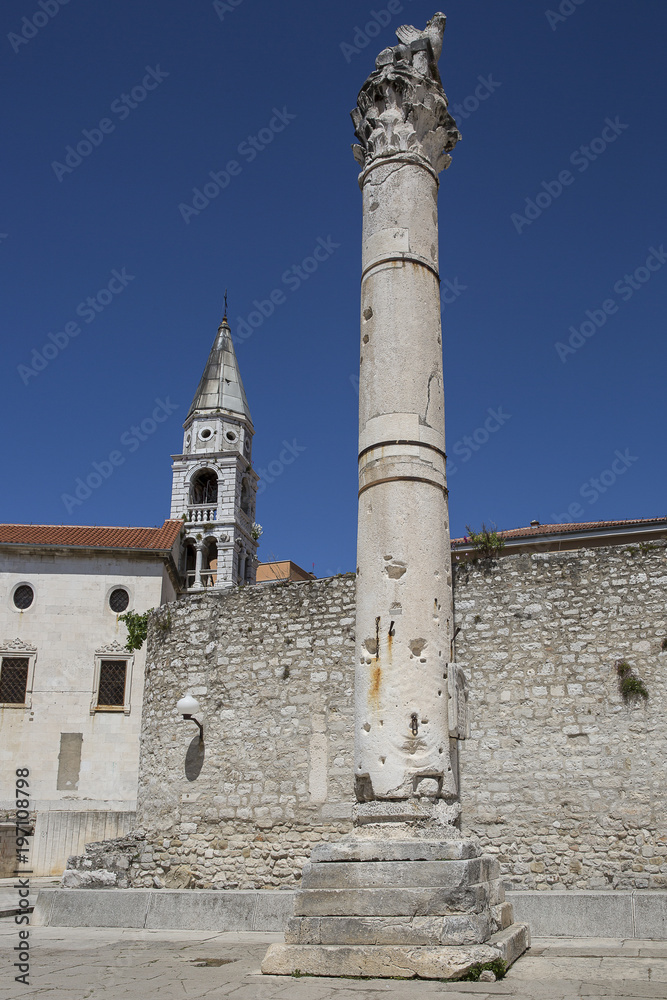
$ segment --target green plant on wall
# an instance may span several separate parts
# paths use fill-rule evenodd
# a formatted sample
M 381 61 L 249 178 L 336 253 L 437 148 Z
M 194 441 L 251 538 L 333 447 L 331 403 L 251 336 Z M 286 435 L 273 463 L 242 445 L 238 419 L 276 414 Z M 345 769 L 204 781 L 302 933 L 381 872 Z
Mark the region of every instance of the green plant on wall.
M 615 665 L 619 683 L 619 689 L 621 696 L 625 702 L 636 701 L 640 698 L 647 700 L 649 697 L 649 693 L 644 683 L 633 671 L 630 665 L 624 660 L 618 660 Z
M 132 610 L 118 616 L 118 620 L 124 622 L 127 628 L 128 636 L 125 648 L 129 651 L 140 650 L 147 636 L 148 619 L 151 609 L 149 610 L 143 613 L 137 613 Z
M 506 544 L 498 532 L 495 527 L 490 531 L 483 522 L 480 532 L 476 532 L 468 525 L 466 526 L 467 538 L 471 545 L 475 555 L 484 559 L 492 559 L 499 555 Z

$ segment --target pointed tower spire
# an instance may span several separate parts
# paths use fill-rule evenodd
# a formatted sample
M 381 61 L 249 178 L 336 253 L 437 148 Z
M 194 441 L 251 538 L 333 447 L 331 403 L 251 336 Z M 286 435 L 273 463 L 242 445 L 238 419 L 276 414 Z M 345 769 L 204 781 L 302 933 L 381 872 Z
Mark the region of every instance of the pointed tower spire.
M 234 348 L 225 308 L 225 314 L 221 322 L 204 371 L 186 419 L 199 412 L 220 410 L 239 415 L 252 422 L 248 404 Z
M 183 454 L 174 456 L 171 518 L 183 518 L 185 527 L 182 574 L 187 590 L 199 590 L 210 587 L 220 588 L 255 582 L 257 539 L 254 526 L 256 493 L 258 477 L 250 464 L 254 429 L 227 318 L 227 296 L 225 292 L 225 313 L 219 327 L 202 376 L 184 424 Z

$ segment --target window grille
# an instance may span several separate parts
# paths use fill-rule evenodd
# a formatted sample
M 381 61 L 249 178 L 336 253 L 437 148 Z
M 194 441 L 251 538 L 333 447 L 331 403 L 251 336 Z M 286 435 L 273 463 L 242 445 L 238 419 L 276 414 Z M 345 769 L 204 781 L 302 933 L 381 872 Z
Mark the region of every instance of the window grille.
M 125 660 L 102 660 L 100 666 L 100 676 L 98 694 L 98 707 L 124 706 L 125 700 L 125 689 L 127 664 Z
M 34 599 L 34 592 L 31 586 L 27 585 L 21 585 L 16 590 L 13 597 L 14 603 L 17 608 L 21 610 L 24 610 L 30 607 Z
M 122 613 L 129 607 L 129 596 L 126 590 L 122 588 L 118 588 L 113 590 L 109 598 L 109 604 L 112 611 L 116 613 Z
M 9 704 L 25 704 L 26 698 L 29 662 L 28 658 L 8 657 L 3 657 L 0 669 L 0 703 Z

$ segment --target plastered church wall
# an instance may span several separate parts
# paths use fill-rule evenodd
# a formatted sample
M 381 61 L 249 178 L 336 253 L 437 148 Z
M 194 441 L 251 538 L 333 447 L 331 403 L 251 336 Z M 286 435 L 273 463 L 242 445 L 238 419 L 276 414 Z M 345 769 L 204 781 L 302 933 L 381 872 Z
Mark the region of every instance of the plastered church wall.
M 4 555 L 0 593 L 0 649 L 20 641 L 8 655 L 36 655 L 27 707 L 0 707 L 0 825 L 7 826 L 13 843 L 14 799 L 14 773 L 17 768 L 29 768 L 31 814 L 36 825 L 30 861 L 35 874 L 61 874 L 69 855 L 82 849 L 87 841 L 121 834 L 135 822 L 145 649 L 131 656 L 123 649 L 127 638 L 126 627 L 109 608 L 108 596 L 115 587 L 127 588 L 131 608 L 141 612 L 175 596 L 162 562 L 136 555 L 72 554 L 24 551 Z M 130 656 L 132 671 L 129 712 L 90 712 L 94 688 L 96 651 L 118 645 L 120 652 L 106 654 L 112 658 Z M 80 736 L 80 765 L 74 761 L 72 787 L 57 789 L 62 734 Z M 32 585 L 35 595 L 32 605 L 22 612 L 15 608 L 11 595 L 20 582 Z

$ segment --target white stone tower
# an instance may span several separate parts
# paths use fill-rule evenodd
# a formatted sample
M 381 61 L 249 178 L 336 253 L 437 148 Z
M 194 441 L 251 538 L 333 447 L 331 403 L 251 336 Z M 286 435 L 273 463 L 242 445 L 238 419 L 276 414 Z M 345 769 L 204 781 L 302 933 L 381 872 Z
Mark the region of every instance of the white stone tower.
M 252 441 L 254 430 L 228 323 L 226 313 L 219 327 L 204 371 L 184 425 L 183 454 L 173 456 L 173 475 L 171 519 L 184 519 L 186 530 L 181 571 L 188 590 L 219 589 L 235 585 L 255 582 L 257 541 L 253 532 L 258 477 L 251 465 Z

